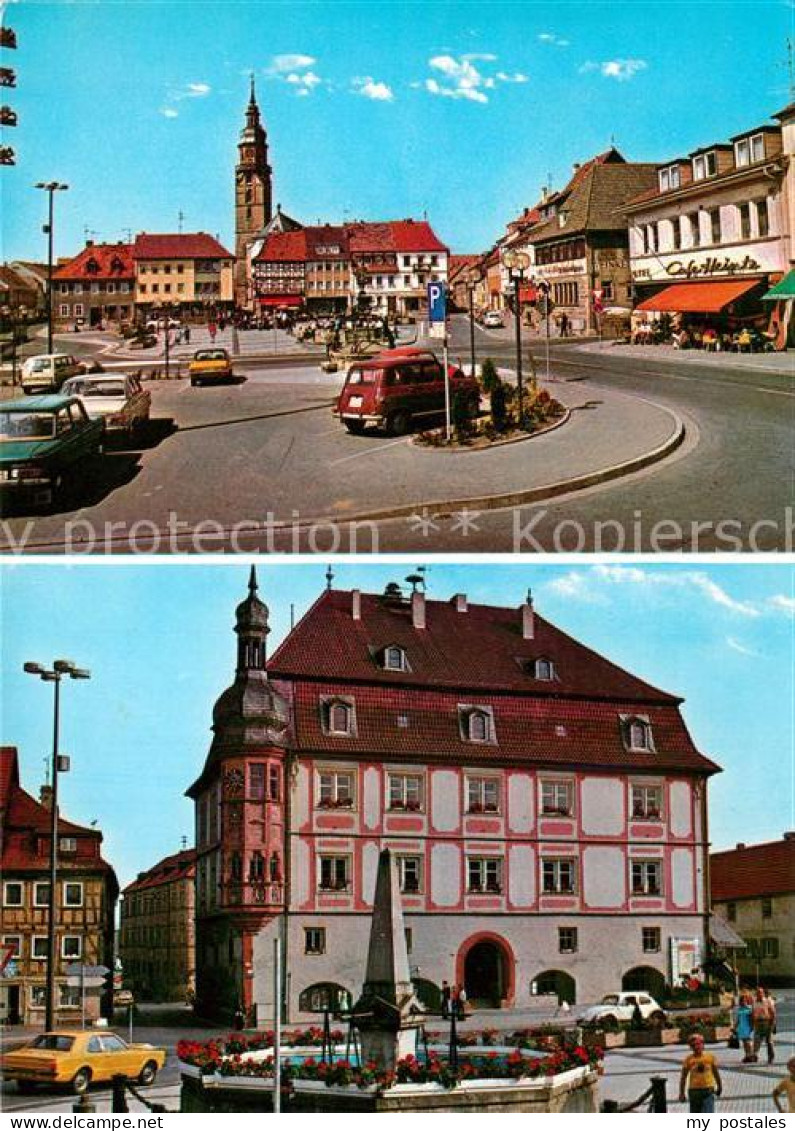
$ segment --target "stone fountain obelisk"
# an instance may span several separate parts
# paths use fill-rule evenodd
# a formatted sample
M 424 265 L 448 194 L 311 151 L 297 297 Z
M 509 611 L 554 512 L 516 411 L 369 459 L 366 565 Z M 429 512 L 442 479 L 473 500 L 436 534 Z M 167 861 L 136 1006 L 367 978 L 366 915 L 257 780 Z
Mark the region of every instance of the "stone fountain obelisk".
M 422 1008 L 415 996 L 411 980 L 406 944 L 404 923 L 396 865 L 389 849 L 383 849 L 379 857 L 365 980 L 361 995 L 353 1010 L 356 1025 L 360 1033 L 362 1062 L 374 1061 L 380 1069 L 393 1070 L 398 1060 L 416 1052 L 416 1031 L 422 1023 Z

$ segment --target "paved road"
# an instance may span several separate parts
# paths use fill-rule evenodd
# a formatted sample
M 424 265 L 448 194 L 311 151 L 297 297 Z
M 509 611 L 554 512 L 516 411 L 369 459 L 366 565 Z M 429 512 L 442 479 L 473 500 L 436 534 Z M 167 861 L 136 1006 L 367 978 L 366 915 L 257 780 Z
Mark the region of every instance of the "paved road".
M 156 421 L 145 450 L 115 450 L 94 469 L 89 489 L 48 514 L 22 513 L 1 524 L 0 548 L 26 547 L 30 551 L 155 550 L 370 551 L 702 550 L 783 549 L 795 491 L 795 394 L 791 374 L 748 367 L 761 359 L 701 357 L 684 361 L 553 343 L 550 361 L 554 392 L 578 409 L 576 421 L 552 435 L 499 451 L 471 454 L 431 453 L 387 437 L 346 435 L 327 412 L 340 382 L 299 357 L 280 363 L 253 359 L 246 347 L 236 367 L 245 379 L 239 385 L 191 390 L 186 381 L 152 383 Z M 671 420 L 664 409 L 678 413 L 687 424 L 687 440 L 672 458 L 621 480 L 529 506 L 498 509 L 422 507 L 422 503 L 497 494 L 567 477 L 567 472 L 594 467 L 656 444 Z M 511 328 L 495 332 L 477 330 L 478 358 L 490 355 L 505 365 L 513 361 Z M 414 514 L 363 526 L 345 520 L 392 504 L 418 504 Z M 453 320 L 452 355 L 468 358 L 468 329 L 464 320 Z M 305 529 L 292 521 L 331 515 L 336 522 Z M 200 539 L 189 535 L 200 523 Z

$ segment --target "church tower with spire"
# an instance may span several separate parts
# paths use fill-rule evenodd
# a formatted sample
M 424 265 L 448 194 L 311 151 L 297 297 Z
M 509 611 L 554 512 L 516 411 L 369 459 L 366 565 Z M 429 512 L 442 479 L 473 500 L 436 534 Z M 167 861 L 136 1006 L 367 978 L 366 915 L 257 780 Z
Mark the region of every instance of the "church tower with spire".
M 272 215 L 272 170 L 268 162 L 267 138 L 256 99 L 254 79 L 252 75 L 250 97 L 246 112 L 246 121 L 238 142 L 239 158 L 235 170 L 235 301 L 238 306 L 248 305 L 247 268 L 247 249 L 253 238 L 265 227 Z

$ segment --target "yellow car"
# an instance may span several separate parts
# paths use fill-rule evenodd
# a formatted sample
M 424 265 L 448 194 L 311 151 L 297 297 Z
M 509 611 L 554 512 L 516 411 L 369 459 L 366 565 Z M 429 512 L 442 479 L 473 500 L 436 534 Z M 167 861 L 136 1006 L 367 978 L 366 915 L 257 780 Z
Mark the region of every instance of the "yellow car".
M 188 366 L 191 386 L 196 386 L 206 381 L 224 379 L 231 380 L 233 376 L 232 362 L 226 349 L 220 348 L 206 348 L 196 351 Z
M 109 1082 L 114 1075 L 123 1075 L 144 1085 L 152 1084 L 166 1060 L 166 1050 L 146 1044 L 128 1044 L 114 1032 L 90 1030 L 60 1030 L 39 1035 L 26 1045 L 4 1054 L 0 1059 L 0 1068 L 4 1079 L 16 1081 L 21 1091 L 27 1091 L 37 1084 L 69 1086 L 77 1095 L 85 1093 L 92 1082 Z

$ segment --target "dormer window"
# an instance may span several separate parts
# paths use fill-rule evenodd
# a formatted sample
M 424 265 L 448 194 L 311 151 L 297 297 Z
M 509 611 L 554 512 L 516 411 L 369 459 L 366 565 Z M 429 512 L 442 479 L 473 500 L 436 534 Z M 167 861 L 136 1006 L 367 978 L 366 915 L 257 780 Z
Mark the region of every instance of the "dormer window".
M 529 672 L 535 680 L 544 681 L 551 681 L 555 679 L 555 669 L 554 664 L 550 659 L 544 658 L 539 658 L 531 662 L 529 668 Z
M 624 741 L 628 750 L 632 752 L 654 752 L 654 744 L 651 724 L 648 718 L 644 716 L 630 716 L 621 718 L 624 732 Z
M 99 270 L 99 266 L 97 261 L 93 258 L 90 258 L 86 264 L 86 269 L 87 273 L 92 274 L 97 274 Z
M 764 159 L 764 135 L 760 133 L 740 139 L 735 144 L 735 162 L 738 167 L 742 167 L 755 163 Z
M 680 170 L 678 165 L 673 165 L 659 170 L 658 175 L 660 192 L 667 192 L 680 187 Z
M 354 701 L 349 698 L 335 698 L 321 699 L 321 716 L 324 732 L 329 735 L 336 736 L 356 736 L 356 722 Z
M 491 708 L 471 707 L 461 707 L 460 712 L 460 723 L 462 737 L 467 741 L 479 743 L 486 743 L 494 741 L 493 713 Z
M 694 180 L 702 180 L 717 174 L 717 155 L 715 150 L 697 155 L 693 159 L 693 176 Z
M 385 648 L 382 653 L 383 659 L 383 666 L 385 670 L 405 672 L 409 670 L 407 658 L 405 650 L 399 646 L 392 645 Z

